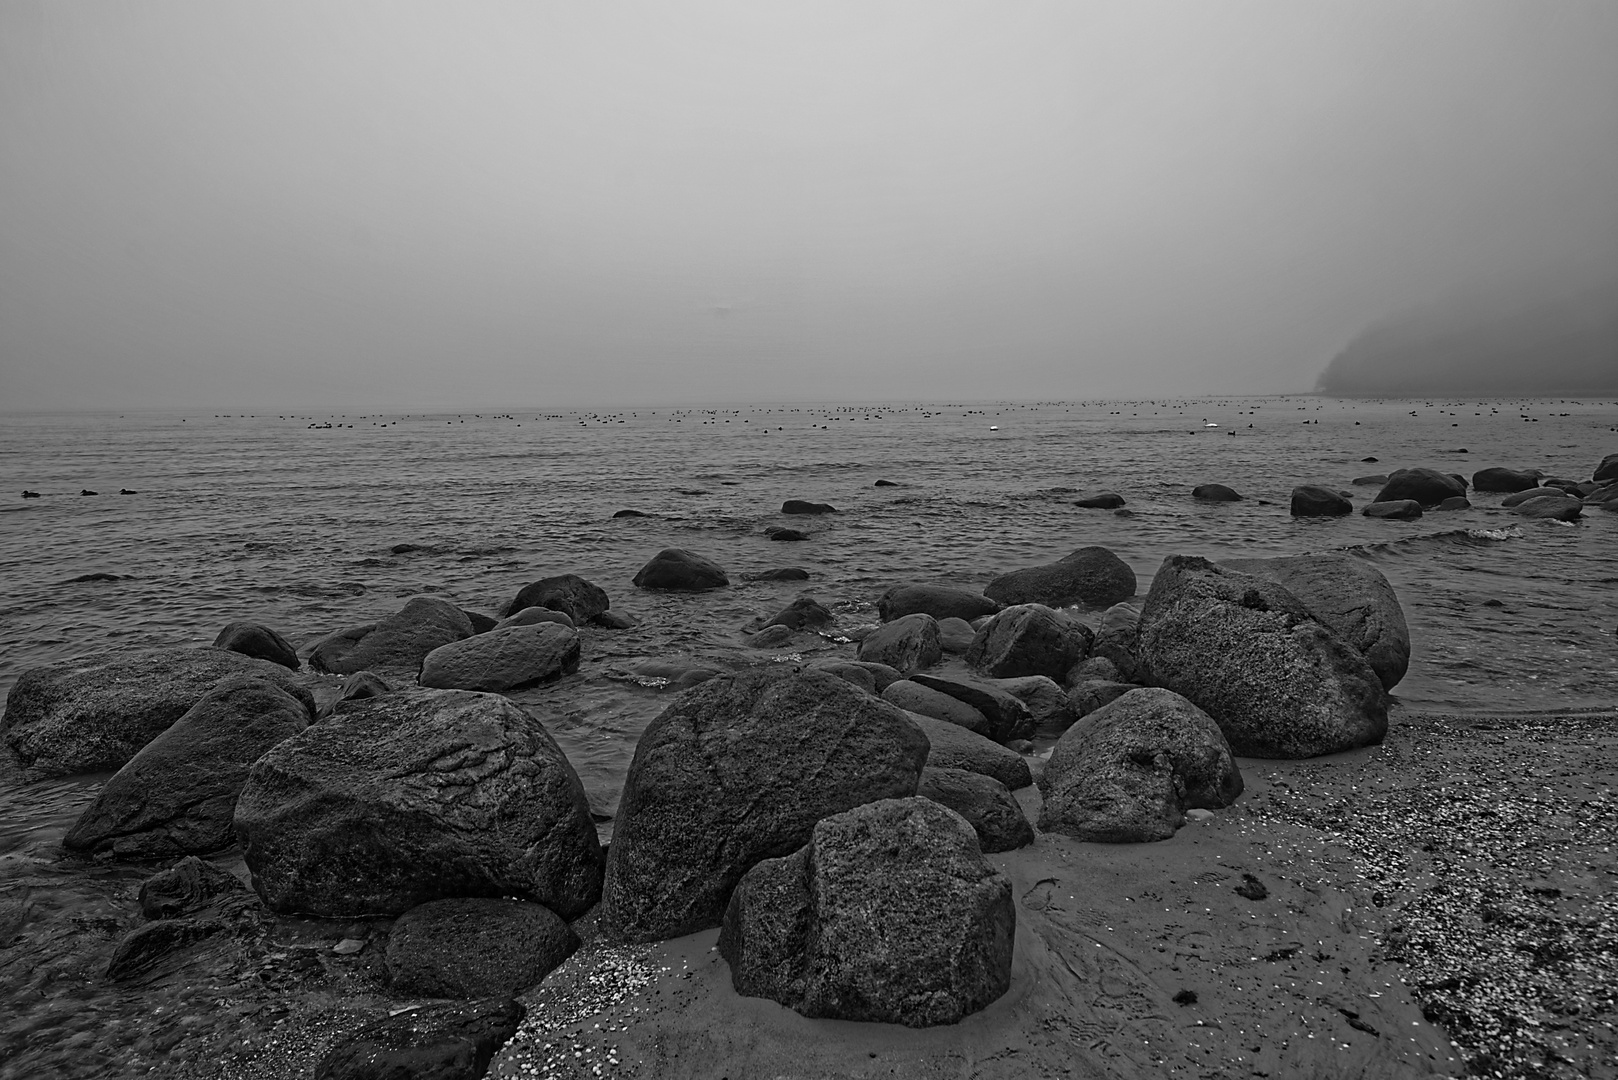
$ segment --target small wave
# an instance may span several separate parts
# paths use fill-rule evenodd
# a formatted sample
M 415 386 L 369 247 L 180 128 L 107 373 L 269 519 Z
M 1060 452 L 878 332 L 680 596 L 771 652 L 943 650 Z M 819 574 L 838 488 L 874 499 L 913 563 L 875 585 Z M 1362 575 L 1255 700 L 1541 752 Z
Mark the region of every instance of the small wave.
M 1335 550 L 1371 555 L 1386 554 L 1402 554 L 1446 547 L 1482 547 L 1524 538 L 1525 534 L 1520 526 L 1512 525 L 1503 528 L 1493 529 L 1471 528 L 1455 529 L 1385 541 L 1346 546 Z

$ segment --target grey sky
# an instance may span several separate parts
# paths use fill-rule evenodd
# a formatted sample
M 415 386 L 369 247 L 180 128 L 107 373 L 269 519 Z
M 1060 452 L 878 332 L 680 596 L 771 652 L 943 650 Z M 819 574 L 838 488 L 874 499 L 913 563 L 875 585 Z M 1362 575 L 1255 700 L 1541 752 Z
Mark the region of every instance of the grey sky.
M 1582 256 L 1618 242 L 1618 8 L 1612 0 L 1012 3 L 493 3 L 0 0 L 0 408 L 186 406 L 394 408 L 807 398 L 1034 398 L 1307 390 L 1336 350 L 1367 323 L 1480 276 Z

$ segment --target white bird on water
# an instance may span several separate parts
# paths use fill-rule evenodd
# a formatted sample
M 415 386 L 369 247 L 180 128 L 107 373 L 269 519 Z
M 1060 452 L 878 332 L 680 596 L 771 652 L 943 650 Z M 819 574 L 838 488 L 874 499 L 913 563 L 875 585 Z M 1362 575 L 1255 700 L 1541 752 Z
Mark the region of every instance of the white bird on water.
M 998 431 L 999 429 L 998 425 L 991 425 L 989 430 L 994 431 Z

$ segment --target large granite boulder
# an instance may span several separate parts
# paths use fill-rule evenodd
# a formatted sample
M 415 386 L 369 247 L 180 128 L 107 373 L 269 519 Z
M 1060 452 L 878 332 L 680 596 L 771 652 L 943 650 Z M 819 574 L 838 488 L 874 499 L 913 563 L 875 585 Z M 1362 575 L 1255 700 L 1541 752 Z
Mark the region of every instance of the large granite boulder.
M 999 610 L 1000 605 L 982 594 L 966 589 L 937 585 L 915 584 L 903 584 L 890 587 L 878 598 L 878 610 L 880 621 L 889 622 L 911 614 L 920 613 L 930 615 L 935 619 L 958 618 L 968 622 Z
M 1211 718 L 1182 696 L 1160 688 L 1142 688 L 1130 692 L 1077 722 L 1059 739 L 1038 782 L 1044 798 L 1038 825 L 1042 831 L 1063 833 L 1084 841 L 1122 843 L 1162 840 L 1174 835 L 1189 808 L 1217 809 L 1232 804 L 1244 786 L 1224 735 Z
M 910 720 L 924 733 L 930 748 L 926 761 L 932 767 L 961 769 L 993 778 L 1012 790 L 1021 790 L 1034 782 L 1027 760 L 1015 751 L 959 725 L 918 713 L 909 713 Z
M 495 695 L 451 690 L 416 690 L 351 702 L 342 711 L 276 746 L 255 763 L 237 802 L 235 826 L 256 891 L 274 910 L 332 917 L 398 914 L 427 901 L 456 896 L 518 896 L 530 898 L 569 918 L 583 913 L 599 896 L 603 856 L 580 780 L 543 725 L 509 700 Z
M 937 663 L 943 656 L 937 621 L 932 616 L 922 613 L 907 615 L 878 627 L 859 643 L 858 660 L 885 664 L 906 676 Z
M 1087 626 L 1042 604 L 1028 603 L 1005 608 L 980 628 L 965 657 L 966 662 L 973 670 L 991 678 L 1002 679 L 1041 675 L 1057 680 L 1063 679 L 1069 669 L 1087 657 L 1093 634 Z
M 990 776 L 961 769 L 928 766 L 923 771 L 917 794 L 930 799 L 956 812 L 972 826 L 983 853 L 995 853 L 1017 849 L 1034 842 L 1034 830 L 1016 799 L 1006 785 Z
M 1105 607 L 1128 599 L 1135 594 L 1137 583 L 1133 570 L 1108 549 L 1098 546 L 1089 546 L 1077 550 L 1055 563 L 1013 571 L 995 578 L 984 590 L 984 595 L 1003 605 L 1038 603 L 1051 607 L 1082 605 L 1090 607 Z
M 915 673 L 910 680 L 927 688 L 947 694 L 971 706 L 986 717 L 990 725 L 983 734 L 997 742 L 1030 738 L 1034 730 L 1034 717 L 1028 705 L 1004 688 L 998 680 L 981 679 L 968 676 L 938 675 Z
M 213 646 L 271 662 L 295 671 L 301 667 L 301 662 L 293 646 L 281 635 L 269 627 L 246 621 L 233 621 L 225 626 L 216 637 Z
M 310 666 L 317 671 L 345 675 L 369 669 L 383 669 L 416 671 L 427 654 L 442 645 L 473 636 L 475 629 L 466 613 L 454 605 L 437 597 L 419 596 L 412 598 L 397 612 L 375 623 L 353 627 L 328 636 L 315 645 L 309 655 Z
M 524 586 L 501 613 L 509 617 L 529 607 L 540 607 L 567 613 L 574 626 L 581 626 L 610 609 L 609 596 L 600 587 L 577 575 L 569 573 L 541 579 Z
M 907 679 L 891 683 L 879 695 L 882 699 L 904 710 L 952 723 L 984 736 L 993 729 L 987 717 L 976 708 L 953 696 Z
M 684 549 L 666 548 L 656 555 L 632 578 L 632 583 L 639 588 L 675 591 L 703 591 L 728 586 L 729 580 L 722 568 L 710 559 Z
M 1512 507 L 1511 512 L 1522 517 L 1541 519 L 1551 519 L 1566 522 L 1575 521 L 1581 517 L 1583 508 L 1583 500 L 1565 495 L 1535 497 Z
M 314 1080 L 481 1080 L 496 1052 L 515 1035 L 527 1011 L 516 999 L 494 999 L 464 1003 L 437 1003 L 393 1013 L 337 1040 L 316 1065 Z
M 1294 517 L 1334 517 L 1346 515 L 1352 512 L 1352 502 L 1337 491 L 1318 485 L 1297 485 L 1292 490 L 1290 500 L 1290 514 Z
M 1511 493 L 1536 487 L 1544 474 L 1538 470 L 1516 470 L 1500 467 L 1481 469 L 1474 473 L 1471 482 L 1473 490 L 1480 492 L 1496 492 Z
M 568 924 L 544 905 L 506 898 L 456 897 L 424 903 L 402 914 L 390 930 L 384 957 L 391 987 L 400 994 L 445 998 L 510 997 L 537 983 L 577 949 L 580 941 Z
M 1424 508 L 1435 506 L 1453 496 L 1466 496 L 1467 486 L 1463 481 L 1453 475 L 1426 468 L 1397 469 L 1389 474 L 1388 482 L 1382 487 L 1373 502 L 1387 502 L 1405 500 L 1414 500 Z
M 770 666 L 718 677 L 682 695 L 646 728 L 637 745 L 625 784 L 609 853 L 600 919 L 604 933 L 624 941 L 653 941 L 682 935 L 719 924 L 732 889 L 745 872 L 762 860 L 788 854 L 805 843 L 816 820 L 874 800 L 913 794 L 928 753 L 928 739 L 904 712 L 825 672 Z
M 953 1023 L 991 1003 L 1008 989 L 1016 923 L 1011 882 L 984 859 L 975 833 L 960 816 L 927 798 L 884 800 L 820 821 L 807 845 L 793 854 L 759 863 L 742 879 L 726 911 L 718 948 L 731 967 L 733 986 L 741 995 L 771 998 L 806 1016 L 903 1024 L 914 1028 Z
M 438 647 L 425 656 L 417 682 L 423 687 L 505 693 L 526 689 L 578 670 L 581 638 L 576 630 L 550 621 L 531 624 L 508 626 Z
M 1235 754 L 1267 758 L 1305 758 L 1379 743 L 1387 730 L 1386 697 L 1379 679 L 1364 657 L 1281 585 L 1269 579 L 1224 569 L 1198 557 L 1170 556 L 1161 565 L 1142 611 L 1139 629 L 1140 658 L 1156 684 L 1183 695 L 1215 719 Z
M 1385 689 L 1390 690 L 1406 675 L 1410 656 L 1410 633 L 1397 596 L 1384 574 L 1364 560 L 1342 552 L 1262 559 L 1229 559 L 1220 561 L 1225 568 L 1278 581 L 1313 614 L 1363 654 Z
M 249 675 L 222 680 L 169 728 L 144 747 L 106 782 L 63 839 L 63 846 L 73 851 L 108 852 L 121 859 L 158 859 L 218 851 L 235 844 L 232 821 L 235 804 L 252 764 L 273 746 L 305 729 L 313 718 L 312 704 L 261 678 Z
M 171 648 L 151 651 L 109 652 L 25 670 L 11 689 L 0 726 L 8 746 L 33 777 L 50 777 L 121 768 L 141 749 L 181 717 L 223 678 L 250 674 L 270 681 L 313 706 L 313 696 L 281 665 L 218 648 Z

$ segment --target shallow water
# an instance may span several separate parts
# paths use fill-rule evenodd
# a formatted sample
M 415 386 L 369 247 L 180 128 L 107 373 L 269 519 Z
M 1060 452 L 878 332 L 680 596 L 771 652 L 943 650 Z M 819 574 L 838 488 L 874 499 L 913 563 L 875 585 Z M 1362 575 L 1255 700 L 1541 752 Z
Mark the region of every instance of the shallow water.
M 1187 401 L 638 410 L 617 414 L 223 416 L 189 413 L 6 416 L 0 433 L 0 579 L 6 583 L 0 627 L 0 693 L 29 667 L 108 649 L 208 643 L 228 620 L 260 620 L 299 644 L 396 610 L 407 596 L 429 592 L 496 614 L 527 581 L 569 571 L 594 581 L 641 624 L 629 631 L 587 630 L 579 674 L 516 697 L 542 717 L 577 767 L 598 813 L 611 814 L 638 731 L 668 702 L 668 692 L 617 676 L 636 658 L 706 658 L 727 666 L 772 655 L 748 648 L 744 628 L 806 591 L 834 609 L 843 629 L 874 621 L 874 600 L 888 584 L 915 579 L 980 588 L 1000 572 L 1053 560 L 1090 543 L 1111 548 L 1136 570 L 1143 596 L 1157 564 L 1172 553 L 1224 558 L 1349 549 L 1375 564 L 1396 587 L 1412 630 L 1414 661 L 1397 694 L 1408 706 L 1453 711 L 1618 706 L 1618 514 L 1593 511 L 1577 525 L 1521 520 L 1499 508 L 1500 495 L 1475 495 L 1473 509 L 1403 522 L 1364 519 L 1292 520 L 1286 503 L 1295 483 L 1318 483 L 1351 491 L 1360 505 L 1376 492 L 1350 480 L 1411 465 L 1467 474 L 1488 466 L 1534 467 L 1579 480 L 1618 445 L 1618 404 L 1562 401 L 1362 401 L 1269 397 Z M 120 910 L 60 892 L 54 847 L 102 779 L 94 776 L 22 786 L 0 769 L 0 901 L 22 896 L 80 919 L 117 918 Z M 652 595 L 630 587 L 634 571 L 663 546 L 686 547 L 719 561 L 736 584 L 701 595 Z M 1133 516 L 1074 508 L 1072 498 L 1100 488 L 1122 493 Z M 1249 497 L 1239 504 L 1199 505 L 1187 493 L 1201 482 L 1226 482 Z M 741 583 L 739 573 L 779 566 L 808 568 L 810 582 Z M 831 502 L 835 516 L 785 518 L 777 511 L 788 497 Z M 779 523 L 813 533 L 806 543 L 769 542 L 762 529 Z M 22 933 L 32 949 L 52 931 L 37 912 Z M 0 1007 L 34 1019 L 39 1005 L 10 995 Z M 613 519 L 625 507 L 651 516 Z

